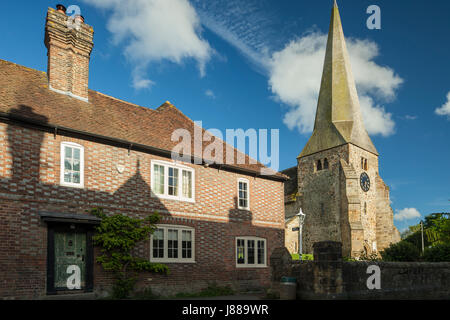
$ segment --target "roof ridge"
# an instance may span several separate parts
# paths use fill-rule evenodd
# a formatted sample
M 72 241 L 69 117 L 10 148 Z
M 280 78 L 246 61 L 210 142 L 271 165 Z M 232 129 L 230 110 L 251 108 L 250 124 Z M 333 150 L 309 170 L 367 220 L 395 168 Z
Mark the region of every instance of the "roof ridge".
M 187 116 L 179 109 L 169 101 L 167 101 L 157 108 L 156 109 L 155 111 L 162 112 L 164 112 L 168 110 L 173 110 L 186 119 L 195 124 L 195 122 Z
M 148 110 L 154 111 L 154 109 L 136 104 L 131 102 L 120 99 L 104 93 L 91 89 L 87 89 L 92 92 L 117 101 L 127 104 L 147 109 Z M 1 59 L 0 58 L 0 63 L 4 63 L 12 65 L 17 66 L 26 70 L 40 73 L 47 74 L 47 72 L 35 69 L 19 64 L 7 60 Z
M 6 60 L 2 59 L 0 59 L 0 63 L 4 63 L 12 65 L 23 68 L 24 69 L 28 71 L 30 71 L 40 73 L 47 74 L 47 72 L 31 68 L 23 65 Z
M 139 105 L 138 104 L 123 100 L 109 95 L 95 90 L 89 89 L 92 93 L 95 93 L 107 98 L 118 101 L 122 103 L 123 103 L 137 107 L 147 109 L 145 110 L 155 111 L 155 110 L 145 106 Z

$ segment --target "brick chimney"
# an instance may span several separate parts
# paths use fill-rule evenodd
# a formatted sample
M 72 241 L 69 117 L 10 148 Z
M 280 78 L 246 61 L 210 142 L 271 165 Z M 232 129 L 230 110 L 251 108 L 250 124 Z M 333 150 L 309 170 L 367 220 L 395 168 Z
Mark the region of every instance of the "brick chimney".
M 93 28 L 84 23 L 84 18 L 81 16 L 70 17 L 65 14 L 66 8 L 61 5 L 57 5 L 57 9 L 49 8 L 47 14 L 45 33 L 45 44 L 48 50 L 48 70 L 49 88 L 59 93 L 65 94 L 88 102 L 88 88 L 90 55 L 93 47 Z

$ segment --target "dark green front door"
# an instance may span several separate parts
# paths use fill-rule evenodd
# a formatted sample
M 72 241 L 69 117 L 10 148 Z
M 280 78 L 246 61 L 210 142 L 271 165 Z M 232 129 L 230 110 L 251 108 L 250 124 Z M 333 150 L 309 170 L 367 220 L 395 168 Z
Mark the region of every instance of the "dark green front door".
M 55 232 L 54 235 L 55 255 L 54 264 L 54 287 L 58 289 L 62 289 L 77 290 L 72 286 L 76 283 L 75 278 L 79 270 L 80 289 L 84 289 L 86 282 L 86 233 L 66 232 Z M 68 279 L 70 283 L 68 287 Z

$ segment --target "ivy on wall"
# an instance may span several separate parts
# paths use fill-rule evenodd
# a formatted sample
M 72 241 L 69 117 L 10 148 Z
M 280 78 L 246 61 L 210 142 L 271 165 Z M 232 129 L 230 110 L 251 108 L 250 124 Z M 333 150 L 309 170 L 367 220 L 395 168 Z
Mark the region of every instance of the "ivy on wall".
M 101 254 L 97 257 L 97 261 L 103 268 L 106 271 L 112 272 L 114 276 L 114 281 L 112 293 L 112 297 L 118 299 L 127 298 L 133 290 L 137 281 L 137 277 L 140 272 L 149 272 L 169 274 L 169 270 L 166 265 L 157 263 L 152 263 L 146 259 L 135 256 L 133 251 L 138 244 L 143 241 L 149 240 L 150 236 L 156 229 L 156 224 L 160 219 L 160 215 L 156 212 L 145 219 L 132 218 L 121 214 L 107 215 L 104 213 L 102 208 L 94 208 L 89 213 L 102 219 L 101 224 L 96 229 L 96 233 L 93 237 L 94 245 L 100 247 Z

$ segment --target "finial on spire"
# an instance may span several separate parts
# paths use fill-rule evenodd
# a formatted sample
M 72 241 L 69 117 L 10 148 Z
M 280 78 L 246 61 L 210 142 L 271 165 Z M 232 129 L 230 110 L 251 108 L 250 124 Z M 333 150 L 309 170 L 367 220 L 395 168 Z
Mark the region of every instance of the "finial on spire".
M 334 0 L 334 7 L 338 7 L 337 2 L 338 1 Z

